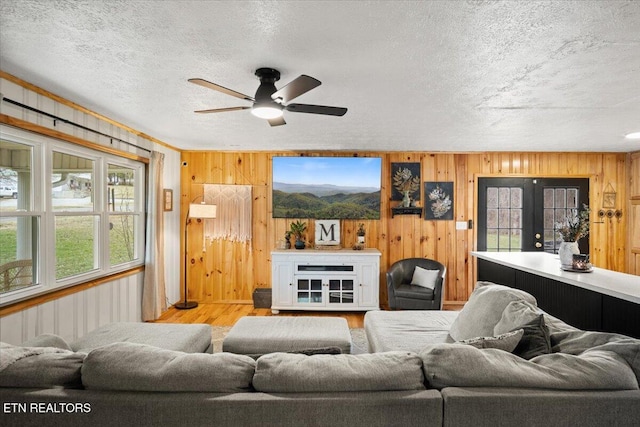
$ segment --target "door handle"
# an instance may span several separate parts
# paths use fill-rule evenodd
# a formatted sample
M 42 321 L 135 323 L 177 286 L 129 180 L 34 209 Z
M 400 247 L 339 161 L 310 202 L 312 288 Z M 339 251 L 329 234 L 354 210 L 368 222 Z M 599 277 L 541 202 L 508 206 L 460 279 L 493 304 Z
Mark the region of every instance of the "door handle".
M 536 242 L 535 245 L 536 248 L 541 248 L 542 246 L 543 245 L 539 242 Z
M 540 233 L 536 233 L 535 236 L 536 239 L 540 239 L 541 238 L 541 234 Z

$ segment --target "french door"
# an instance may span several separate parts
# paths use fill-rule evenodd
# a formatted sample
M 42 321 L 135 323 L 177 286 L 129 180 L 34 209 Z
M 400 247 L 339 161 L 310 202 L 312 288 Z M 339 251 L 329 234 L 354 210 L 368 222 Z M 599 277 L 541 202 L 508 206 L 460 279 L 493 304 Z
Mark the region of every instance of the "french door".
M 477 222 L 479 251 L 541 251 L 556 253 L 562 240 L 556 231 L 556 224 L 563 221 L 568 216 L 574 216 L 583 204 L 589 204 L 589 180 L 585 178 L 478 178 L 478 215 Z M 580 240 L 579 244 L 581 253 L 588 253 L 589 246 L 588 237 Z

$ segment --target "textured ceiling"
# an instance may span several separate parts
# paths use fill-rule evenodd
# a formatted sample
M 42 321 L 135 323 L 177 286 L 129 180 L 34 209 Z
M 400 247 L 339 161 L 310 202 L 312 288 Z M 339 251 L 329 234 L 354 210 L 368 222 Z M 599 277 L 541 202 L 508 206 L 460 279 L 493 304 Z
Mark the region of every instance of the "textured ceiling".
M 331 1 L 123 1 L 1 0 L 0 5 L 0 69 L 182 149 L 212 150 L 485 151 L 640 151 L 640 143 L 624 139 L 626 133 L 640 130 L 640 2 L 626 1 Z M 196 76 L 253 96 L 259 83 L 253 72 L 260 67 L 273 67 L 283 73 L 278 88 L 304 73 L 319 79 L 323 85 L 297 98 L 294 102 L 348 107 L 344 118 L 285 112 L 286 126 L 270 127 L 265 121 L 252 116 L 248 110 L 206 115 L 194 114 L 192 110 L 247 105 L 251 103 L 186 82 Z

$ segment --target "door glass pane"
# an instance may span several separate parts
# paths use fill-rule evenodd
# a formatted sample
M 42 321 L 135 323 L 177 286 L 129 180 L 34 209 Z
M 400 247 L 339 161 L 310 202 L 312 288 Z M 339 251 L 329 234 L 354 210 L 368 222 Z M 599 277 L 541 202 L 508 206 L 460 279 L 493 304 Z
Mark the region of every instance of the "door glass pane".
M 56 279 L 61 279 L 91 271 L 98 267 L 98 256 L 97 243 L 94 236 L 98 236 L 99 224 L 99 216 L 89 215 L 85 216 L 57 216 L 55 220 L 56 258 Z
M 555 191 L 555 207 L 558 208 L 565 208 L 566 206 L 566 190 L 562 188 L 557 188 Z
M 52 191 L 51 195 L 52 199 L 52 204 L 54 211 L 79 211 L 86 212 L 94 210 L 93 184 L 94 180 L 94 161 L 92 160 L 65 153 L 53 152 L 52 165 L 53 172 L 51 177 Z
M 556 231 L 559 225 L 565 222 L 568 216 L 575 216 L 577 213 L 576 208 L 579 198 L 579 189 L 572 187 L 549 187 L 544 189 L 543 194 L 544 198 L 543 202 L 545 207 L 544 214 L 544 251 L 552 253 L 556 253 L 562 240 L 560 235 Z
M 491 204 L 497 204 L 499 209 L 487 207 L 486 233 L 487 250 L 494 251 L 521 251 L 522 208 L 523 204 L 523 192 L 521 188 L 515 187 L 489 187 L 487 190 L 487 206 Z

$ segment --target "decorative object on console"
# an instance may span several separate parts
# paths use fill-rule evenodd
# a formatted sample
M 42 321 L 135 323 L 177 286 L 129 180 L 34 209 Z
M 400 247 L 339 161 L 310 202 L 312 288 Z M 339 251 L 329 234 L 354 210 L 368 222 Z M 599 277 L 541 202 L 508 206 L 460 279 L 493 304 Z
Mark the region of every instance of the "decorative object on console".
M 341 236 L 340 235 L 340 220 L 315 220 L 315 243 L 316 247 L 325 246 L 340 247 Z
M 216 218 L 217 206 L 206 204 L 203 202 L 199 204 L 190 204 L 187 212 L 184 231 L 184 291 L 183 289 L 184 296 L 184 300 L 175 304 L 175 308 L 180 309 L 191 309 L 197 307 L 198 303 L 194 301 L 188 301 L 188 286 L 187 281 L 188 273 L 187 275 L 188 263 L 187 264 L 188 256 L 188 226 L 190 223 L 191 218 L 206 219 L 212 219 Z
M 296 249 L 304 249 L 305 245 L 304 238 L 304 234 L 307 228 L 307 223 L 300 220 L 296 221 L 291 223 L 290 227 L 291 229 L 291 233 L 295 239 L 295 245 L 294 245 Z
M 364 223 L 360 223 L 356 232 L 357 238 L 357 242 L 360 244 L 364 245 L 365 241 L 365 232 Z
M 392 177 L 392 189 L 391 200 L 396 201 L 401 201 L 400 207 L 410 207 L 412 198 L 414 200 L 420 200 L 420 163 L 391 163 Z
M 453 220 L 453 182 L 424 182 L 425 192 L 425 198 L 427 201 L 425 204 L 425 220 Z
M 573 268 L 573 255 L 580 254 L 577 241 L 589 234 L 589 215 L 590 211 L 588 205 L 584 204 L 582 210 L 570 210 L 571 213 L 564 218 L 564 220 L 556 224 L 556 230 L 563 240 L 559 247 L 558 252 L 562 268 Z

